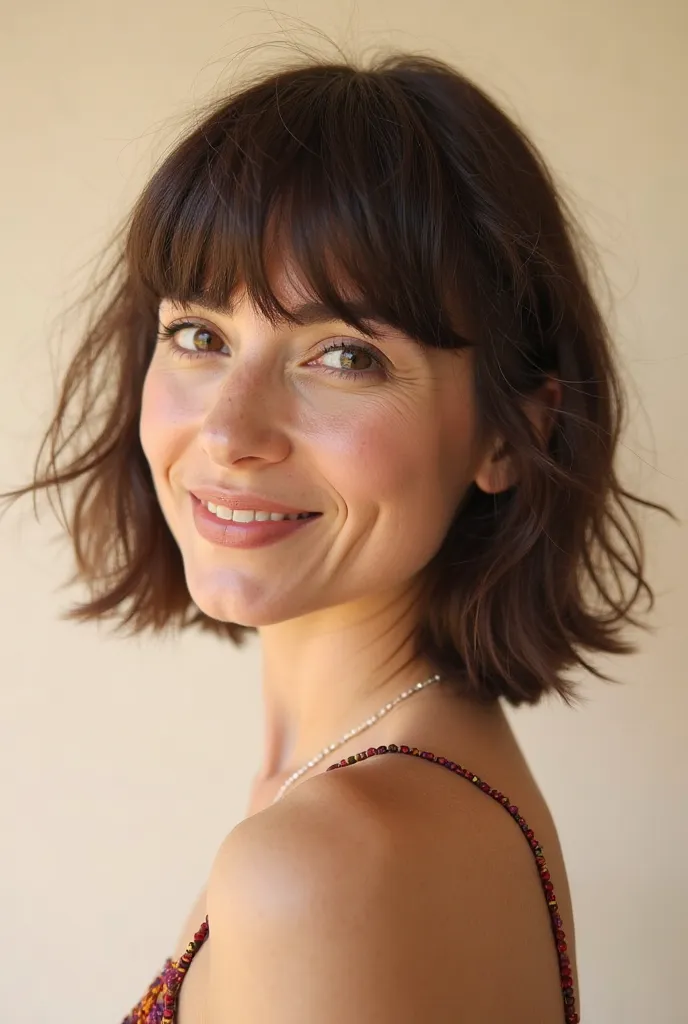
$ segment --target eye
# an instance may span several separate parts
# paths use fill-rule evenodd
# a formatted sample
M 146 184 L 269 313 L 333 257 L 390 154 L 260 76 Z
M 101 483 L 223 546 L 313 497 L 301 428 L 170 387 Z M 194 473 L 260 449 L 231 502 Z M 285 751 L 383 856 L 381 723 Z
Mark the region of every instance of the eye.
M 378 377 L 385 372 L 385 359 L 374 347 L 360 341 L 355 343 L 347 339 L 341 339 L 326 345 L 312 362 L 321 362 L 325 371 L 331 375 L 348 380 Z M 159 328 L 158 341 L 169 346 L 173 356 L 179 359 L 193 359 L 207 357 L 217 354 L 230 355 L 229 350 L 219 335 L 212 329 L 202 324 L 189 321 L 180 321 L 167 326 L 161 324 Z
M 383 369 L 382 360 L 373 348 L 364 344 L 348 342 L 336 342 L 327 346 L 320 354 L 318 361 L 324 362 L 325 368 L 330 372 L 343 377 L 353 378 L 373 375 Z
M 202 325 L 186 322 L 180 322 L 161 329 L 161 336 L 165 339 L 172 342 L 175 348 L 189 354 L 203 355 L 223 351 L 224 343 L 215 332 Z

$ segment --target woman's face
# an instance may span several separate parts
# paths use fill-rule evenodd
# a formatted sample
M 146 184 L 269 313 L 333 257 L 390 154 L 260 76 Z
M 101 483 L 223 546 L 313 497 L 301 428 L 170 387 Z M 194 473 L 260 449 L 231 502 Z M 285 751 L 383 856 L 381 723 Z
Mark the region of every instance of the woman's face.
M 164 299 L 159 308 L 160 326 L 170 328 L 183 319 L 193 323 L 157 346 L 144 383 L 140 424 L 141 440 L 164 516 L 181 551 L 190 595 L 199 608 L 215 619 L 253 626 L 265 625 L 405 588 L 440 547 L 460 499 L 485 460 L 485 445 L 478 440 L 471 351 L 426 350 L 394 329 L 385 328 L 382 340 L 373 342 L 341 322 L 327 322 L 322 313 L 304 327 L 272 326 L 242 296 L 230 314 L 196 306 L 183 309 Z M 298 527 L 282 528 L 279 538 L 253 546 L 225 545 L 221 540 L 248 536 L 248 530 L 217 518 L 192 496 L 199 490 L 256 494 L 294 509 L 322 513 Z M 303 295 L 283 279 L 278 295 L 291 310 L 303 303 Z

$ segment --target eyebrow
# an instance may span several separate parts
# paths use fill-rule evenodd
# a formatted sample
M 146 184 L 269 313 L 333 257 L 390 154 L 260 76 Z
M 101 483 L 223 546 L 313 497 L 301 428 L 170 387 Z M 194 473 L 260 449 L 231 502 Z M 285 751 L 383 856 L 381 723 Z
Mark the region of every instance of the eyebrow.
M 310 326 L 317 323 L 338 322 L 348 322 L 339 313 L 327 304 L 319 300 L 308 300 L 288 310 L 294 316 L 301 326 Z M 373 306 L 367 299 L 359 299 L 346 302 L 347 309 L 358 319 L 379 327 L 394 327 Z M 217 306 L 199 298 L 177 303 L 183 307 L 193 305 L 213 313 L 226 316 L 233 316 L 236 307 L 230 303 Z M 171 298 L 172 303 L 178 301 Z

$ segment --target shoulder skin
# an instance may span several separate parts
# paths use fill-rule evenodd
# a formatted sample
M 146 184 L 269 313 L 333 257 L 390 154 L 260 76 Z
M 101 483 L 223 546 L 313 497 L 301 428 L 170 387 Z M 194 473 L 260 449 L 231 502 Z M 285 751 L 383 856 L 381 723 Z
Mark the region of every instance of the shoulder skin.
M 528 847 L 503 810 L 454 776 L 428 801 L 426 789 L 407 782 L 426 766 L 408 765 L 363 764 L 317 776 L 296 788 L 288 798 L 241 822 L 224 841 L 212 869 L 208 893 L 210 927 L 208 1024 L 349 1024 L 354 1019 L 360 1024 L 416 1024 L 420 1018 L 439 1024 L 561 1023 L 563 1015 L 555 952 L 546 906 Z

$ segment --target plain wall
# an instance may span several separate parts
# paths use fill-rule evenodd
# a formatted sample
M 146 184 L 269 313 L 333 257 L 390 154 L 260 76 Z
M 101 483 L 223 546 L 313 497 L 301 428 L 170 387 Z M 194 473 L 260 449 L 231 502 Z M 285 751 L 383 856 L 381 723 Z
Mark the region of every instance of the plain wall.
M 1 679 L 0 692 L 0 1021 L 4 1024 L 113 1024 L 129 1010 L 169 952 L 221 839 L 243 815 L 249 781 L 260 759 L 259 647 L 252 642 L 243 652 L 207 637 L 126 640 L 101 627 L 69 624 L 58 618 L 79 592 L 58 589 L 71 570 L 70 555 L 48 510 L 36 524 L 28 500 L 0 522 Z M 678 0 L 520 0 L 371 0 L 364 4 L 281 1 L 280 11 L 302 17 L 358 51 L 368 45 L 423 49 L 449 59 L 478 80 L 522 122 L 540 145 L 597 244 L 612 286 L 608 309 L 630 389 L 630 420 L 622 456 L 626 480 L 652 498 L 668 502 L 683 519 L 688 505 L 688 422 L 684 394 L 688 372 L 685 323 L 688 40 L 686 5 Z M 52 372 L 66 305 L 77 297 L 90 259 L 125 212 L 187 113 L 233 79 L 232 54 L 250 44 L 304 31 L 284 16 L 244 10 L 218 0 L 59 0 L 7 5 L 0 18 L 2 121 L 2 342 L 0 349 L 0 490 L 26 478 L 53 399 Z M 688 948 L 686 881 L 686 645 L 688 554 L 685 530 L 651 514 L 646 517 L 650 574 L 659 594 L 651 634 L 639 634 L 639 653 L 604 663 L 623 686 L 580 677 L 584 704 L 576 711 L 552 702 L 510 716 L 557 820 L 569 868 L 579 949 L 583 1020 L 588 1024 L 676 1024 L 687 1019 L 682 957 Z M 61 342 L 65 354 L 76 340 L 76 325 L 68 320 Z

